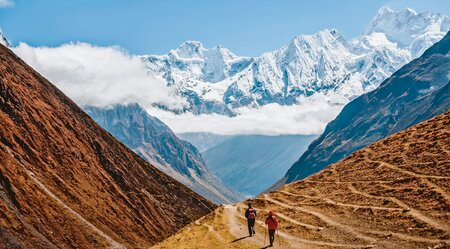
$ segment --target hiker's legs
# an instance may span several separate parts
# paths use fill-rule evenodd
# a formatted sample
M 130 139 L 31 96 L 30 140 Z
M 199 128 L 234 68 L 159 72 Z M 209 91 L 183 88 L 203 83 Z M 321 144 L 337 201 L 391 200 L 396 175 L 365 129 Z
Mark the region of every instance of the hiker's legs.
M 247 220 L 248 222 L 248 226 L 249 236 L 252 236 L 254 232 L 254 228 L 255 220 L 253 219 L 249 219 Z
M 277 230 L 269 230 L 269 238 L 270 244 L 272 247 L 275 237 L 275 231 Z

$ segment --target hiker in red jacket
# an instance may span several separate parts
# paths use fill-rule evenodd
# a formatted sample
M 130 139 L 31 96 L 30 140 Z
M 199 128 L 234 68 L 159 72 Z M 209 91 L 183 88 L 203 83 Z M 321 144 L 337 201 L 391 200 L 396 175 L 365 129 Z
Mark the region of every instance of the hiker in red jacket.
M 245 216 L 247 220 L 248 225 L 249 237 L 251 237 L 255 234 L 255 230 L 254 228 L 256 217 L 256 210 L 253 208 L 251 203 L 248 203 L 248 208 L 245 213 Z
M 268 227 L 269 238 L 270 242 L 270 248 L 271 246 L 272 248 L 275 237 L 275 232 L 277 228 L 278 224 L 278 220 L 273 210 L 270 210 L 270 211 L 267 218 L 266 219 L 265 223 Z

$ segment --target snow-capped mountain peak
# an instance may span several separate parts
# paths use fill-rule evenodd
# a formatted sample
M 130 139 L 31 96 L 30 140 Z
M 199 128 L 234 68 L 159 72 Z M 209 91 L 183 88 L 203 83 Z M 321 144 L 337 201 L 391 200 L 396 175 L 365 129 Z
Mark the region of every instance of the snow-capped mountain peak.
M 321 49 L 322 50 L 335 49 L 338 47 L 342 49 L 347 46 L 347 42 L 345 40 L 342 36 L 341 33 L 334 29 L 325 29 L 323 30 L 311 35 L 303 35 L 297 36 L 290 41 L 288 47 L 294 48 L 299 51 L 307 52 L 310 50 L 317 50 Z
M 246 57 L 241 57 L 236 55 L 229 50 L 219 45 L 212 48 L 205 48 L 201 42 L 197 41 L 187 41 L 182 43 L 179 47 L 171 51 L 166 55 L 158 56 L 152 55 L 142 56 L 143 60 L 151 72 L 167 80 L 169 84 L 179 82 L 175 86 L 179 88 L 182 85 L 192 87 L 198 85 L 198 81 L 202 82 L 215 83 L 223 80 L 234 75 L 248 65 L 251 59 Z
M 387 6 L 382 6 L 378 11 L 375 17 L 373 18 L 376 19 L 381 18 L 385 15 L 386 15 L 396 12 Z
M 386 7 L 382 7 L 378 13 L 365 30 L 362 37 L 371 35 L 374 33 L 383 33 L 390 42 L 396 43 L 399 48 L 410 50 L 413 57 L 419 57 L 425 50 L 444 36 L 450 28 L 450 18 L 441 14 L 428 12 L 418 13 L 410 8 L 406 8 L 400 11 L 394 11 Z
M 179 47 L 174 50 L 170 51 L 169 54 L 176 54 L 178 57 L 183 58 L 202 58 L 204 57 L 204 53 L 206 49 L 204 48 L 202 43 L 198 41 L 193 41 L 189 40 L 182 43 Z
M 244 106 L 259 106 L 271 103 L 286 105 L 298 103 L 299 98 L 319 94 L 339 96 L 336 101 L 342 104 L 341 98 L 351 99 L 363 93 L 374 89 L 385 79 L 412 59 L 417 58 L 429 47 L 443 37 L 450 29 L 450 19 L 445 15 L 428 12 L 418 13 L 409 8 L 398 11 L 383 6 L 378 12 L 361 35 L 348 41 L 336 29 L 325 29 L 313 34 L 296 36 L 286 45 L 277 50 L 265 53 L 257 57 L 242 57 L 221 46 L 206 48 L 198 41 L 187 41 L 165 56 L 142 56 L 150 71 L 177 88 L 181 94 L 187 98 L 194 113 L 206 113 L 233 114 L 233 109 Z

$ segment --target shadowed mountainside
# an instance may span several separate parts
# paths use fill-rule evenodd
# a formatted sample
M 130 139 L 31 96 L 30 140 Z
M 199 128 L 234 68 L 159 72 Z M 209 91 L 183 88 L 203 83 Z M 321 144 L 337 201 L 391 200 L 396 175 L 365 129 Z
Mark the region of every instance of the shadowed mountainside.
M 355 151 L 387 136 L 405 129 L 413 125 L 450 110 L 450 55 L 450 32 L 444 38 L 425 51 L 423 55 L 403 67 L 386 80 L 375 90 L 357 98 L 346 105 L 336 119 L 329 123 L 322 135 L 311 144 L 308 149 L 293 166 L 289 169 L 284 178 L 270 188 L 275 189 L 281 185 L 301 179 L 319 171 L 328 165 L 336 162 Z
M 49 82 L 22 61 L 7 48 L 0 44 L 0 248 L 121 248 L 125 247 L 134 248 L 148 247 L 172 234 L 190 222 L 210 212 L 215 206 L 186 187 L 163 173 L 143 160 L 99 126 L 72 101 Z
M 103 108 L 88 106 L 84 108 L 89 115 L 100 125 L 118 139 L 143 158 L 173 178 L 179 181 L 201 195 L 217 204 L 238 202 L 244 199 L 244 197 L 236 193 L 224 184 L 206 166 L 202 156 L 194 146 L 188 142 L 180 139 L 174 134 L 170 128 L 157 118 L 149 115 L 142 107 L 137 104 L 132 104 L 128 105 L 118 105 L 108 108 Z

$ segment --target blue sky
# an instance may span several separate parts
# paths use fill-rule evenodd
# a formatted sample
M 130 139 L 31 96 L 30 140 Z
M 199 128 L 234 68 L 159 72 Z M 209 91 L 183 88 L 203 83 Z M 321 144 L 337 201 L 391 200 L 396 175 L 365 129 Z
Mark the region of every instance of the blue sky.
M 101 46 L 118 45 L 135 54 L 163 54 L 176 47 L 185 40 L 199 40 L 208 48 L 219 44 L 239 55 L 255 56 L 267 51 L 277 49 L 299 34 L 310 34 L 325 28 L 336 28 L 347 38 L 351 38 L 362 32 L 379 8 L 386 5 L 396 10 L 409 6 L 419 12 L 428 10 L 450 15 L 450 0 L 400 0 L 394 1 L 372 0 L 368 1 L 346 0 L 313 0 L 309 1 L 291 0 L 229 0 L 223 1 L 203 0 L 151 0 L 147 1 L 133 0 L 14 0 L 12 6 L 0 8 L 0 27 L 13 44 L 23 41 L 33 46 L 55 46 L 72 41 L 82 41 Z M 0 0 L 0 5 L 8 0 Z

